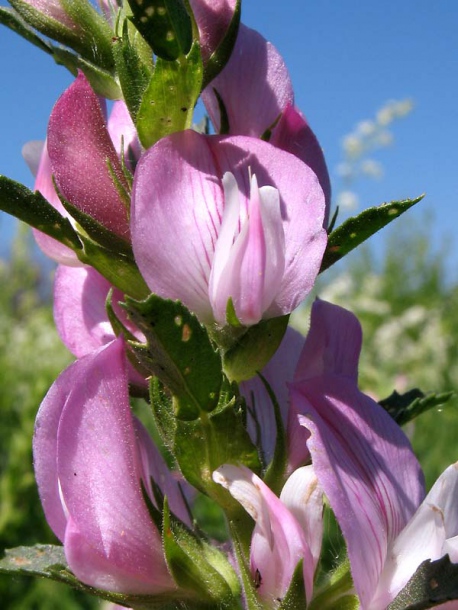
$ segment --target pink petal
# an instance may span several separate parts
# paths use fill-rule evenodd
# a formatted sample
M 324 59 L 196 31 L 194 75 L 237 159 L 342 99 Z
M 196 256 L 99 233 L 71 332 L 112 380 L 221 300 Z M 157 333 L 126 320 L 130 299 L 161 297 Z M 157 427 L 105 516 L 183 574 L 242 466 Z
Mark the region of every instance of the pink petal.
M 64 540 L 67 521 L 67 516 L 63 508 L 60 495 L 57 468 L 57 433 L 62 412 L 72 388 L 74 381 L 80 379 L 81 373 L 80 362 L 75 362 L 62 372 L 53 384 L 41 404 L 36 418 L 33 445 L 34 470 L 43 509 L 48 523 L 58 538 L 63 542 Z
M 105 306 L 106 299 L 111 286 L 107 280 L 92 268 L 86 266 L 75 268 L 59 266 L 56 272 L 54 288 L 54 318 L 60 337 L 68 349 L 78 358 L 83 356 L 114 340 L 116 338 L 108 318 Z M 118 296 L 122 300 L 122 294 Z
M 199 29 L 200 42 L 202 55 L 205 64 L 224 37 L 232 18 L 237 0 L 190 0 L 192 10 Z
M 228 243 L 224 236 L 228 214 L 234 216 L 231 209 L 234 198 L 238 199 L 238 188 L 235 178 L 228 171 L 223 178 L 225 197 L 225 206 L 220 233 L 216 246 L 210 279 L 210 295 L 215 319 L 223 326 L 226 321 L 226 310 L 228 299 L 232 299 L 237 318 L 243 325 L 252 325 L 260 321 L 264 312 L 269 308 L 279 289 L 284 269 L 285 246 L 278 191 L 272 187 L 266 186 L 259 189 L 255 174 L 251 176 L 250 199 L 245 219 L 238 234 L 233 232 L 233 242 Z M 237 210 L 235 219 L 231 218 L 231 225 L 239 223 L 240 205 L 237 201 Z M 229 175 L 233 177 L 229 185 L 226 179 Z M 221 265 L 219 258 L 223 259 Z
M 75 81 L 58 100 L 51 114 L 48 130 L 48 150 L 54 175 L 60 190 L 69 202 L 123 238 L 129 239 L 129 230 L 127 212 L 109 170 L 110 166 L 120 184 L 128 191 L 128 186 L 124 177 L 116 151 L 110 138 L 98 98 L 91 88 L 84 75 L 80 73 Z
M 63 206 L 55 190 L 52 178 L 52 170 L 46 142 L 45 141 L 42 151 L 35 182 L 35 190 L 40 192 L 51 205 L 65 218 L 69 218 L 69 215 Z M 33 228 L 33 233 L 37 243 L 41 250 L 52 259 L 60 263 L 71 266 L 78 266 L 81 264 L 76 255 L 71 249 L 49 236 Z
M 142 469 L 142 479 L 155 506 L 162 511 L 162 506 L 157 506 L 154 497 L 154 492 L 151 485 L 151 477 L 163 494 L 167 498 L 170 509 L 174 514 L 178 518 L 191 528 L 192 524 L 190 517 L 189 511 L 184 500 L 184 493 L 189 495 L 193 493 L 190 487 L 184 479 L 182 479 L 178 473 L 171 473 L 168 467 L 146 429 L 139 420 L 134 419 L 134 424 L 139 450 Z
M 161 140 L 143 156 L 137 168 L 133 190 L 132 217 L 132 241 L 137 264 L 151 290 L 164 298 L 179 299 L 205 322 L 211 322 L 213 318 L 210 304 L 209 279 L 222 220 L 224 197 L 221 179 L 227 171 L 234 175 L 239 190 L 241 223 L 248 214 L 250 195 L 250 175 L 255 174 L 260 186 L 272 187 L 279 190 L 282 226 L 277 229 L 283 232 L 285 241 L 285 270 L 274 300 L 262 317 L 271 317 L 289 312 L 300 303 L 312 287 L 319 269 L 326 242 L 326 234 L 323 228 L 324 198 L 316 177 L 309 168 L 295 157 L 260 140 L 243 136 L 227 137 L 209 137 L 190 131 L 175 134 Z
M 114 102 L 108 121 L 107 129 L 116 151 L 119 158 L 123 152 L 128 167 L 133 171 L 135 168 L 135 164 L 141 156 L 141 146 L 135 126 L 129 113 L 126 105 L 124 101 L 120 100 Z
M 370 605 L 371 610 L 382 610 L 390 603 L 407 583 L 422 562 L 428 559 L 433 561 L 439 559 L 448 553 L 452 562 L 458 562 L 458 544 L 456 539 L 458 535 L 458 464 L 454 464 L 445 470 L 436 482 L 411 519 L 390 547 L 386 563 L 375 595 Z
M 225 137 L 216 136 L 209 139 L 220 173 L 231 172 L 235 176 L 241 197 L 245 203 L 240 206 L 248 210 L 250 191 L 250 176 L 255 174 L 260 187 L 268 186 L 277 189 L 280 195 L 281 218 L 285 244 L 285 269 L 276 295 L 272 304 L 264 313 L 263 317 L 267 318 L 289 313 L 303 300 L 313 286 L 320 266 L 327 239 L 326 233 L 322 227 L 324 211 L 324 197 L 315 175 L 308 167 L 292 155 L 258 139 L 242 136 Z
M 251 437 L 258 447 L 262 448 L 265 464 L 269 463 L 273 456 L 276 439 L 276 429 L 274 409 L 264 385 L 258 376 L 248 381 L 240 383 L 240 390 L 247 402 L 248 407 L 248 430 Z M 281 410 L 283 422 L 286 427 L 289 406 L 289 396 L 286 382 L 292 381 L 298 358 L 304 343 L 302 335 L 290 327 L 288 327 L 281 344 L 272 358 L 261 372 L 271 387 L 277 399 Z
M 304 559 L 304 579 L 307 599 L 311 599 L 313 586 L 313 559 L 302 528 L 294 516 L 275 494 L 258 477 L 245 467 L 238 467 L 226 464 L 217 469 L 213 474 L 213 479 L 227 489 L 252 517 L 256 523 L 252 538 L 250 557 L 252 574 L 260 583 L 258 590 L 260 596 L 268 602 L 275 603 L 284 596 L 288 589 L 295 569 L 300 560 Z
M 144 342 L 144 335 L 132 324 L 123 308 L 118 305 L 124 300 L 124 295 L 94 269 L 87 266 L 73 268 L 61 265 L 57 268 L 54 286 L 54 318 L 58 332 L 64 344 L 78 358 L 83 356 L 114 340 L 116 336 L 109 320 L 106 308 L 106 301 L 109 291 L 112 290 L 112 306 L 115 314 L 124 327 L 136 337 L 140 342 Z M 138 386 L 145 386 L 145 380 L 129 361 L 128 366 L 129 382 Z
M 316 137 L 301 112 L 290 103 L 282 113 L 280 120 L 274 129 L 270 141 L 274 145 L 293 154 L 300 159 L 314 171 L 317 176 L 325 196 L 326 204 L 326 212 L 324 220 L 324 228 L 328 225 L 331 200 L 331 186 L 330 179 L 323 152 Z
M 291 398 L 300 414 L 300 421 L 310 432 L 311 436 L 307 442 L 315 472 L 335 514 L 346 541 L 355 587 L 364 609 L 374 593 L 386 559 L 388 546 L 403 528 L 424 496 L 423 477 L 421 469 L 403 432 L 385 411 L 371 399 L 360 392 L 352 379 L 335 375 L 324 375 L 314 378 L 291 384 Z
M 97 352 L 78 361 L 74 369 L 75 374 L 69 396 L 60 419 L 57 443 L 58 475 L 65 504 L 69 517 L 64 543 L 67 560 L 74 574 L 87 584 L 125 593 L 155 593 L 173 589 L 174 585 L 166 567 L 162 552 L 161 537 L 151 519 L 143 498 L 140 483 L 142 470 L 133 421 L 130 410 L 123 343 L 120 338 Z
M 301 526 L 310 549 L 313 560 L 313 572 L 315 572 L 319 561 L 321 550 L 323 531 L 323 491 L 313 470 L 313 466 L 309 465 L 300 468 L 294 471 L 287 480 L 280 495 L 280 499 L 295 517 Z
M 258 32 L 240 24 L 237 40 L 230 59 L 222 71 L 203 92 L 202 97 L 216 131 L 220 132 L 220 110 L 214 88 L 218 92 L 225 106 L 229 119 L 230 133 L 260 137 L 275 121 L 287 105 L 293 103 L 293 93 L 290 78 L 284 61 L 274 46 L 263 38 Z
M 356 383 L 358 374 L 358 364 L 362 341 L 362 332 L 360 323 L 350 311 L 317 298 L 312 307 L 310 329 L 306 338 L 303 350 L 300 356 L 295 374 L 295 380 L 301 380 L 324 374 L 331 374 L 342 375 L 351 379 Z
M 132 211 L 132 241 L 136 262 L 151 291 L 165 298 L 179 299 L 204 321 L 211 321 L 212 317 L 208 293 L 208 279 L 223 208 L 223 199 L 221 185 L 215 173 L 214 159 L 208 144 L 209 140 L 193 131 L 184 131 L 162 139 L 144 154 L 137 167 L 133 188 Z

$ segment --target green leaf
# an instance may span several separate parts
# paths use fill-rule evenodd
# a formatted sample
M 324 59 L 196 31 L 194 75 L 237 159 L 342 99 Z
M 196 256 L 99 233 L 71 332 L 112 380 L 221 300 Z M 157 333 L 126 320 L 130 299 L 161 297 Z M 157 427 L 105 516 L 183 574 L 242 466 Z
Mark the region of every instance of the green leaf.
M 453 392 L 433 393 L 425 394 L 418 389 L 413 389 L 401 395 L 395 391 L 388 397 L 378 402 L 400 426 L 404 425 L 428 410 L 442 406 L 456 394 Z
M 131 42 L 129 32 L 128 21 L 126 20 L 123 25 L 122 36 L 114 39 L 113 44 L 113 52 L 118 76 L 124 99 L 134 121 L 135 122 L 142 98 L 147 86 L 151 79 L 152 75 L 152 65 L 145 64 L 136 46 Z
M 192 24 L 191 19 L 187 12 L 182 0 L 128 0 L 133 14 L 131 19 L 135 26 L 150 46 L 157 57 L 169 61 L 177 60 L 180 56 L 187 54 L 191 47 L 192 41 Z
M 173 451 L 182 472 L 186 479 L 199 490 L 213 498 L 226 510 L 239 512 L 243 510 L 227 491 L 213 481 L 212 474 L 215 469 L 226 463 L 243 464 L 255 472 L 260 472 L 260 463 L 257 450 L 250 438 L 246 429 L 246 416 L 243 400 L 237 397 L 228 398 L 233 394 L 225 388 L 219 407 L 209 414 L 201 412 L 200 417 L 193 421 L 187 421 L 177 420 L 175 435 L 173 443 Z
M 183 130 L 191 127 L 194 108 L 201 90 L 203 67 L 198 43 L 194 43 L 188 55 L 175 61 L 167 61 L 158 57 L 156 62 L 154 72 L 143 96 L 137 115 L 137 129 L 140 140 L 144 147 L 148 148 L 161 138 L 175 132 Z
M 179 522 L 171 518 L 166 502 L 164 508 L 163 539 L 163 548 L 168 567 L 177 584 L 186 591 L 192 591 L 205 608 L 205 603 L 221 604 L 226 608 L 237 608 L 238 604 L 234 597 L 239 595 L 239 585 L 237 577 L 227 558 L 221 552 L 193 534 Z
M 275 416 L 276 430 L 276 442 L 273 457 L 266 471 L 264 478 L 264 482 L 273 492 L 279 496 L 282 488 L 285 482 L 285 475 L 288 458 L 288 450 L 285 431 L 283 422 L 281 409 L 276 397 L 271 387 L 265 378 L 259 373 L 260 378 L 265 387 L 271 401 Z
M 262 321 L 251 327 L 224 352 L 223 359 L 223 367 L 226 374 L 230 379 L 238 382 L 250 379 L 256 375 L 267 363 L 276 351 L 282 340 L 288 324 L 289 316 L 282 316 Z
M 81 233 L 80 238 L 84 245 L 84 250 L 77 252 L 78 258 L 85 264 L 89 264 L 105 277 L 112 285 L 116 287 L 125 294 L 137 299 L 144 299 L 150 292 L 134 261 L 130 256 L 111 250 L 105 248 Z
M 387 608 L 387 610 L 424 610 L 435 607 L 448 601 L 454 600 L 458 600 L 458 564 L 451 563 L 448 554 L 436 561 L 427 560 L 422 562 L 407 584 Z
M 4 176 L 0 176 L 0 209 L 48 235 L 75 251 L 81 250 L 82 244 L 77 234 L 69 220 L 61 215 L 39 192 L 32 192 L 24 186 Z
M 241 0 L 237 0 L 233 15 L 229 26 L 222 40 L 210 57 L 205 66 L 202 89 L 206 87 L 221 71 L 229 60 L 233 50 L 237 36 L 240 23 L 241 11 Z
M 132 343 L 132 348 L 143 365 L 150 373 L 157 376 L 169 389 L 175 397 L 176 414 L 179 419 L 192 420 L 198 417 L 201 411 L 211 411 L 217 406 L 222 381 L 221 362 L 219 354 L 214 350 L 205 329 L 199 322 L 181 303 L 162 299 L 154 294 L 141 303 L 128 298 L 126 308 L 134 321 L 146 336 L 146 346 Z
M 356 217 L 350 218 L 337 228 L 329 235 L 327 247 L 324 255 L 321 267 L 320 272 L 324 271 L 335 263 L 374 234 L 419 202 L 424 197 L 421 196 L 415 199 L 410 199 L 399 201 L 395 201 L 366 209 Z
M 100 590 L 82 583 L 71 573 L 66 562 L 63 547 L 51 545 L 36 545 L 32 547 L 18 547 L 6 551 L 4 558 L 0 559 L 0 572 L 13 576 L 18 575 L 25 575 L 46 578 L 65 584 L 73 588 L 125 607 L 141 610 L 174 610 L 178 607 L 199 610 L 200 604 L 189 604 L 183 605 L 178 594 L 148 595 L 128 595 Z

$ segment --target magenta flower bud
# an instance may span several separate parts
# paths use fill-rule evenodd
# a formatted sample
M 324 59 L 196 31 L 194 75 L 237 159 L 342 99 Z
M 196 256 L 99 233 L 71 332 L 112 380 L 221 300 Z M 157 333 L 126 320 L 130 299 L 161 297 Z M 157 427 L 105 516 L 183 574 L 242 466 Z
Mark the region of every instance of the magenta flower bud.
M 47 146 L 52 171 L 59 189 L 63 195 L 71 204 L 103 225 L 117 235 L 127 240 L 129 239 L 128 211 L 124 199 L 121 195 L 120 188 L 128 193 L 129 189 L 117 152 L 110 137 L 99 100 L 84 76 L 81 72 L 75 81 L 59 99 L 54 107 L 49 121 Z
M 243 137 L 209 137 L 187 130 L 162 139 L 144 154 L 137 167 L 133 189 L 131 230 L 133 248 L 137 264 L 150 289 L 161 297 L 180 300 L 205 323 L 217 322 L 221 327 L 227 323 L 227 312 L 231 302 L 238 320 L 244 325 L 252 325 L 263 319 L 290 313 L 311 290 L 320 266 L 327 238 L 322 226 L 325 209 L 323 192 L 314 173 L 297 158 L 258 139 Z
M 47 394 L 38 412 L 34 440 L 34 465 L 40 495 L 47 520 L 56 535 L 63 543 L 69 567 L 82 582 L 101 589 L 132 594 L 156 594 L 176 591 L 176 586 L 168 570 L 163 554 L 161 536 L 151 518 L 143 496 L 141 481 L 154 504 L 150 476 L 169 498 L 171 509 L 179 515 L 186 513 L 177 485 L 145 430 L 131 415 L 127 387 L 126 364 L 122 339 L 118 339 L 75 362 L 60 375 Z

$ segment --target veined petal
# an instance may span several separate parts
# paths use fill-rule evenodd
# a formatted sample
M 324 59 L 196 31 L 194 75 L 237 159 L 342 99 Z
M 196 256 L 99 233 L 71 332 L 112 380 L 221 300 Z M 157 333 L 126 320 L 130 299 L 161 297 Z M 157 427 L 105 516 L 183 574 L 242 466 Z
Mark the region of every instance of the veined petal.
M 36 176 L 34 188 L 41 193 L 50 204 L 65 218 L 69 218 L 69 215 L 63 206 L 55 190 L 52 178 L 52 169 L 47 147 L 47 143 L 45 140 L 43 146 Z M 70 266 L 79 266 L 81 265 L 74 251 L 53 238 L 33 228 L 34 236 L 38 245 L 43 252 L 52 259 L 60 263 Z
M 107 280 L 92 268 L 87 266 L 75 268 L 60 266 L 56 269 L 54 288 L 54 319 L 60 336 L 65 345 L 75 356 L 79 358 L 114 340 L 115 335 L 108 319 L 105 307 L 105 302 L 111 286 Z
M 316 176 L 307 166 L 294 156 L 263 141 L 243 136 L 224 137 L 215 136 L 209 139 L 212 151 L 215 156 L 219 170 L 223 174 L 228 171 L 233 173 L 238 185 L 240 201 L 240 213 L 242 221 L 248 215 L 251 187 L 250 175 L 255 175 L 261 189 L 265 186 L 272 187 L 277 190 L 280 196 L 280 211 L 285 243 L 285 265 L 278 291 L 271 305 L 264 313 L 263 317 L 267 318 L 289 313 L 301 302 L 312 288 L 318 273 L 327 240 L 326 233 L 322 226 L 324 211 L 324 196 Z
M 240 383 L 240 390 L 247 402 L 248 408 L 248 419 L 247 426 L 251 437 L 257 446 L 262 448 L 265 463 L 268 464 L 273 456 L 277 432 L 273 405 L 264 385 L 258 376 L 248 381 Z M 291 381 L 304 343 L 304 337 L 292 327 L 288 327 L 280 345 L 275 354 L 261 372 L 273 390 L 281 410 L 282 417 L 285 428 L 288 418 L 288 412 L 290 407 L 287 383 Z
M 163 298 L 178 299 L 199 316 L 202 321 L 212 321 L 212 315 L 208 292 L 208 282 L 215 245 L 223 211 L 223 196 L 220 180 L 216 174 L 214 159 L 205 137 L 193 131 L 184 131 L 162 139 L 143 155 L 136 169 L 133 191 L 131 224 L 133 249 L 138 266 L 150 289 Z
M 370 604 L 370 610 L 383 610 L 396 596 L 407 583 L 421 563 L 425 560 L 429 559 L 433 561 L 439 559 L 448 553 L 452 562 L 458 562 L 458 463 L 450 466 L 443 472 L 406 526 L 390 547 L 384 569 L 376 592 Z
M 240 134 L 259 137 L 270 128 L 286 106 L 293 102 L 293 92 L 289 74 L 283 59 L 274 46 L 263 38 L 258 32 L 240 24 L 236 43 L 229 61 L 220 73 L 203 92 L 202 98 L 216 131 L 220 131 L 220 113 L 218 101 L 214 92 L 215 88 L 222 100 L 227 112 L 231 134 Z
M 216 247 L 210 280 L 210 292 L 215 319 L 223 326 L 226 321 L 226 308 L 228 300 L 232 299 L 237 317 L 243 325 L 251 325 L 259 322 L 263 314 L 269 307 L 278 291 L 284 269 L 285 243 L 278 190 L 268 186 L 259 188 L 254 173 L 251 178 L 250 200 L 244 221 L 235 217 L 234 210 L 240 211 L 238 188 L 235 178 L 223 180 L 225 195 L 225 211 Z M 237 236 L 235 229 L 240 222 L 241 228 Z M 232 243 L 228 239 L 232 234 Z M 225 176 L 232 175 L 226 172 Z
M 142 469 L 128 397 L 125 358 L 122 339 L 118 339 L 97 352 L 78 361 L 78 381 L 74 382 L 60 419 L 57 443 L 57 468 L 63 499 L 70 515 L 64 541 L 66 556 L 70 567 L 78 578 L 90 585 L 126 593 L 150 593 L 174 589 L 174 583 L 166 567 L 162 551 L 161 538 L 152 521 L 142 495 L 140 483 Z
M 154 493 L 151 484 L 151 478 L 162 492 L 163 496 L 167 498 L 169 506 L 174 515 L 189 526 L 191 529 L 192 525 L 190 515 L 184 500 L 184 492 L 180 488 L 186 489 L 190 494 L 190 488 L 186 481 L 177 473 L 172 474 L 148 432 L 139 420 L 134 417 L 134 426 L 138 443 L 142 470 L 142 479 L 155 507 L 162 511 L 162 506 L 157 506 Z
M 125 328 L 135 336 L 140 342 L 144 342 L 144 335 L 130 321 L 124 309 L 118 305 L 124 300 L 123 294 L 109 283 L 104 277 L 91 267 L 83 266 L 73 268 L 62 265 L 56 269 L 54 288 L 54 318 L 58 332 L 64 344 L 78 358 L 84 356 L 106 344 L 114 340 L 116 336 L 109 320 L 106 308 L 106 300 L 111 289 L 112 295 L 111 303 L 115 314 Z M 128 366 L 129 381 L 138 386 L 145 386 L 145 380 L 129 361 Z
M 75 81 L 58 100 L 51 114 L 48 129 L 48 150 L 51 161 L 52 170 L 59 188 L 66 199 L 76 207 L 96 220 L 121 237 L 129 240 L 128 214 L 112 177 L 111 170 L 120 184 L 128 192 L 128 187 L 122 171 L 118 156 L 108 133 L 106 124 L 98 98 L 91 88 L 84 75 L 80 73 Z
M 191 7 L 197 24 L 199 29 L 199 34 L 202 56 L 205 64 L 223 39 L 233 16 L 236 0 L 190 0 Z
M 331 188 L 330 179 L 322 149 L 316 137 L 301 112 L 292 104 L 288 104 L 282 113 L 279 121 L 273 130 L 272 135 L 269 141 L 274 145 L 293 154 L 300 159 L 314 171 L 317 176 L 324 194 L 326 203 L 326 211 L 323 226 L 327 227 L 329 221 L 329 217 L 331 201 Z
M 352 380 L 356 383 L 358 374 L 358 364 L 362 342 L 362 328 L 355 315 L 343 308 L 317 298 L 312 307 L 310 329 L 306 338 L 303 350 L 300 356 L 295 374 L 295 380 L 307 379 L 323 374 L 332 374 L 345 376 Z
M 322 543 L 323 529 L 323 491 L 316 476 L 312 465 L 307 465 L 297 469 L 290 475 L 285 484 L 280 495 L 280 499 L 295 517 L 301 526 L 310 549 L 313 560 L 313 572 L 315 572 L 320 556 Z
M 300 415 L 300 423 L 308 429 L 311 435 L 307 442 L 315 472 L 345 537 L 355 586 L 363 609 L 367 606 L 374 593 L 386 559 L 388 547 L 404 527 L 424 496 L 423 475 L 406 436 L 383 408 L 358 390 L 353 379 L 332 375 L 322 376 L 294 383 L 290 386 L 291 398 Z
M 311 600 L 313 585 L 313 559 L 302 528 L 294 516 L 282 502 L 255 474 L 245 467 L 238 467 L 226 464 L 217 469 L 213 474 L 213 479 L 227 489 L 236 500 L 240 503 L 256 522 L 252 537 L 250 556 L 251 570 L 259 585 L 258 592 L 261 597 L 276 606 L 287 591 L 296 566 L 302 558 L 304 562 L 304 579 L 307 599 Z

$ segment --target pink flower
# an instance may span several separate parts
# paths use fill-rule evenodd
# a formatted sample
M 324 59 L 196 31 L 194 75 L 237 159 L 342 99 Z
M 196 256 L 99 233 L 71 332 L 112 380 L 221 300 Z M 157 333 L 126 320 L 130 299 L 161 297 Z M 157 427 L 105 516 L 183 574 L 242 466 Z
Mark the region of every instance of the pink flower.
M 54 286 L 54 318 L 58 332 L 63 342 L 72 354 L 79 358 L 88 354 L 113 341 L 116 337 L 106 310 L 106 301 L 109 291 L 112 290 L 112 306 L 115 314 L 123 326 L 140 342 L 144 342 L 144 336 L 129 320 L 125 311 L 119 304 L 124 300 L 124 295 L 95 270 L 89 266 L 72 267 L 61 265 L 56 270 Z M 129 362 L 128 367 L 129 381 L 138 386 L 145 386 L 145 380 Z
M 70 202 L 104 224 L 103 210 L 98 207 L 106 206 L 109 218 L 112 197 L 115 219 L 117 210 L 118 217 L 115 223 L 105 224 L 108 228 L 117 228 L 128 233 L 127 212 L 107 170 L 106 159 L 110 159 L 120 174 L 120 158 L 123 152 L 127 167 L 133 170 L 141 151 L 135 127 L 123 101 L 115 102 L 106 125 L 100 100 L 93 92 L 84 76 L 80 75 L 58 101 L 52 114 L 51 141 L 55 142 L 52 162 L 48 153 L 49 141 L 39 146 L 34 141 L 24 147 L 23 154 L 36 177 L 35 188 L 65 217 L 71 217 L 60 201 L 53 184 L 53 175 L 63 177 L 63 182 L 58 187 Z M 77 266 L 81 264 L 72 250 L 45 234 L 34 229 L 34 236 L 40 248 L 51 258 L 65 265 Z M 72 127 L 67 116 L 74 117 Z M 60 151 L 65 140 L 65 150 Z M 98 175 L 104 178 L 98 182 Z
M 127 387 L 125 358 L 122 338 L 118 339 L 74 363 L 59 376 L 42 403 L 37 417 L 34 441 L 34 466 L 41 499 L 47 520 L 57 537 L 63 542 L 69 567 L 82 582 L 101 589 L 134 594 L 151 594 L 173 592 L 176 586 L 167 568 L 163 554 L 161 536 L 151 518 L 142 494 L 141 480 L 154 503 L 150 481 L 151 476 L 168 497 L 172 509 L 180 516 L 186 513 L 177 485 L 145 430 L 131 415 Z
M 205 65 L 211 55 L 222 41 L 232 19 L 235 10 L 236 0 L 190 0 L 190 4 L 197 24 L 199 29 L 199 34 L 202 56 Z
M 110 137 L 99 99 L 92 89 L 84 75 L 80 73 L 75 81 L 58 100 L 51 114 L 48 129 L 47 147 L 52 171 L 59 189 L 63 195 L 71 204 L 103 225 L 117 235 L 127 240 L 129 239 L 128 211 L 124 199 L 119 192 L 121 188 L 127 193 L 129 189 L 117 152 Z
M 294 106 L 294 94 L 289 74 L 283 59 L 275 47 L 257 32 L 241 24 L 234 50 L 229 61 L 222 71 L 203 92 L 202 97 L 216 131 L 220 132 L 222 127 L 220 103 L 218 96 L 223 102 L 229 124 L 229 134 L 234 135 L 247 135 L 259 138 L 268 131 L 272 132 L 269 141 L 279 148 L 293 154 L 303 161 L 315 172 L 325 195 L 326 207 L 324 226 L 328 224 L 331 195 L 331 185 L 322 149 L 303 115 Z
M 326 234 L 323 229 L 324 197 L 314 172 L 293 156 L 255 138 L 206 136 L 186 130 L 163 139 L 144 154 L 137 167 L 133 189 L 131 230 L 134 253 L 138 266 L 150 289 L 163 298 L 179 299 L 205 323 L 215 322 L 225 326 L 228 305 L 231 299 L 238 320 L 245 325 L 255 324 L 261 319 L 289 313 L 303 300 L 312 287 L 319 269 L 326 242 Z
M 296 412 L 297 422 L 308 431 L 307 443 L 315 473 L 336 517 L 346 541 L 354 584 L 362 609 L 376 610 L 372 603 L 394 544 L 424 498 L 423 474 L 407 438 L 399 427 L 383 408 L 357 388 L 357 368 L 361 342 L 361 327 L 351 312 L 317 299 L 312 310 L 311 326 L 299 361 L 294 382 L 290 386 L 292 410 Z
M 255 526 L 252 536 L 250 550 L 250 566 L 252 577 L 260 597 L 273 608 L 277 607 L 288 590 L 294 571 L 300 560 L 303 560 L 303 572 L 306 596 L 308 601 L 312 599 L 314 575 L 321 549 L 323 499 L 321 490 L 311 467 L 304 467 L 298 470 L 287 480 L 279 498 L 264 484 L 262 480 L 245 467 L 239 467 L 225 464 L 213 472 L 213 479 L 226 488 L 237 501 L 242 505 L 255 521 Z

